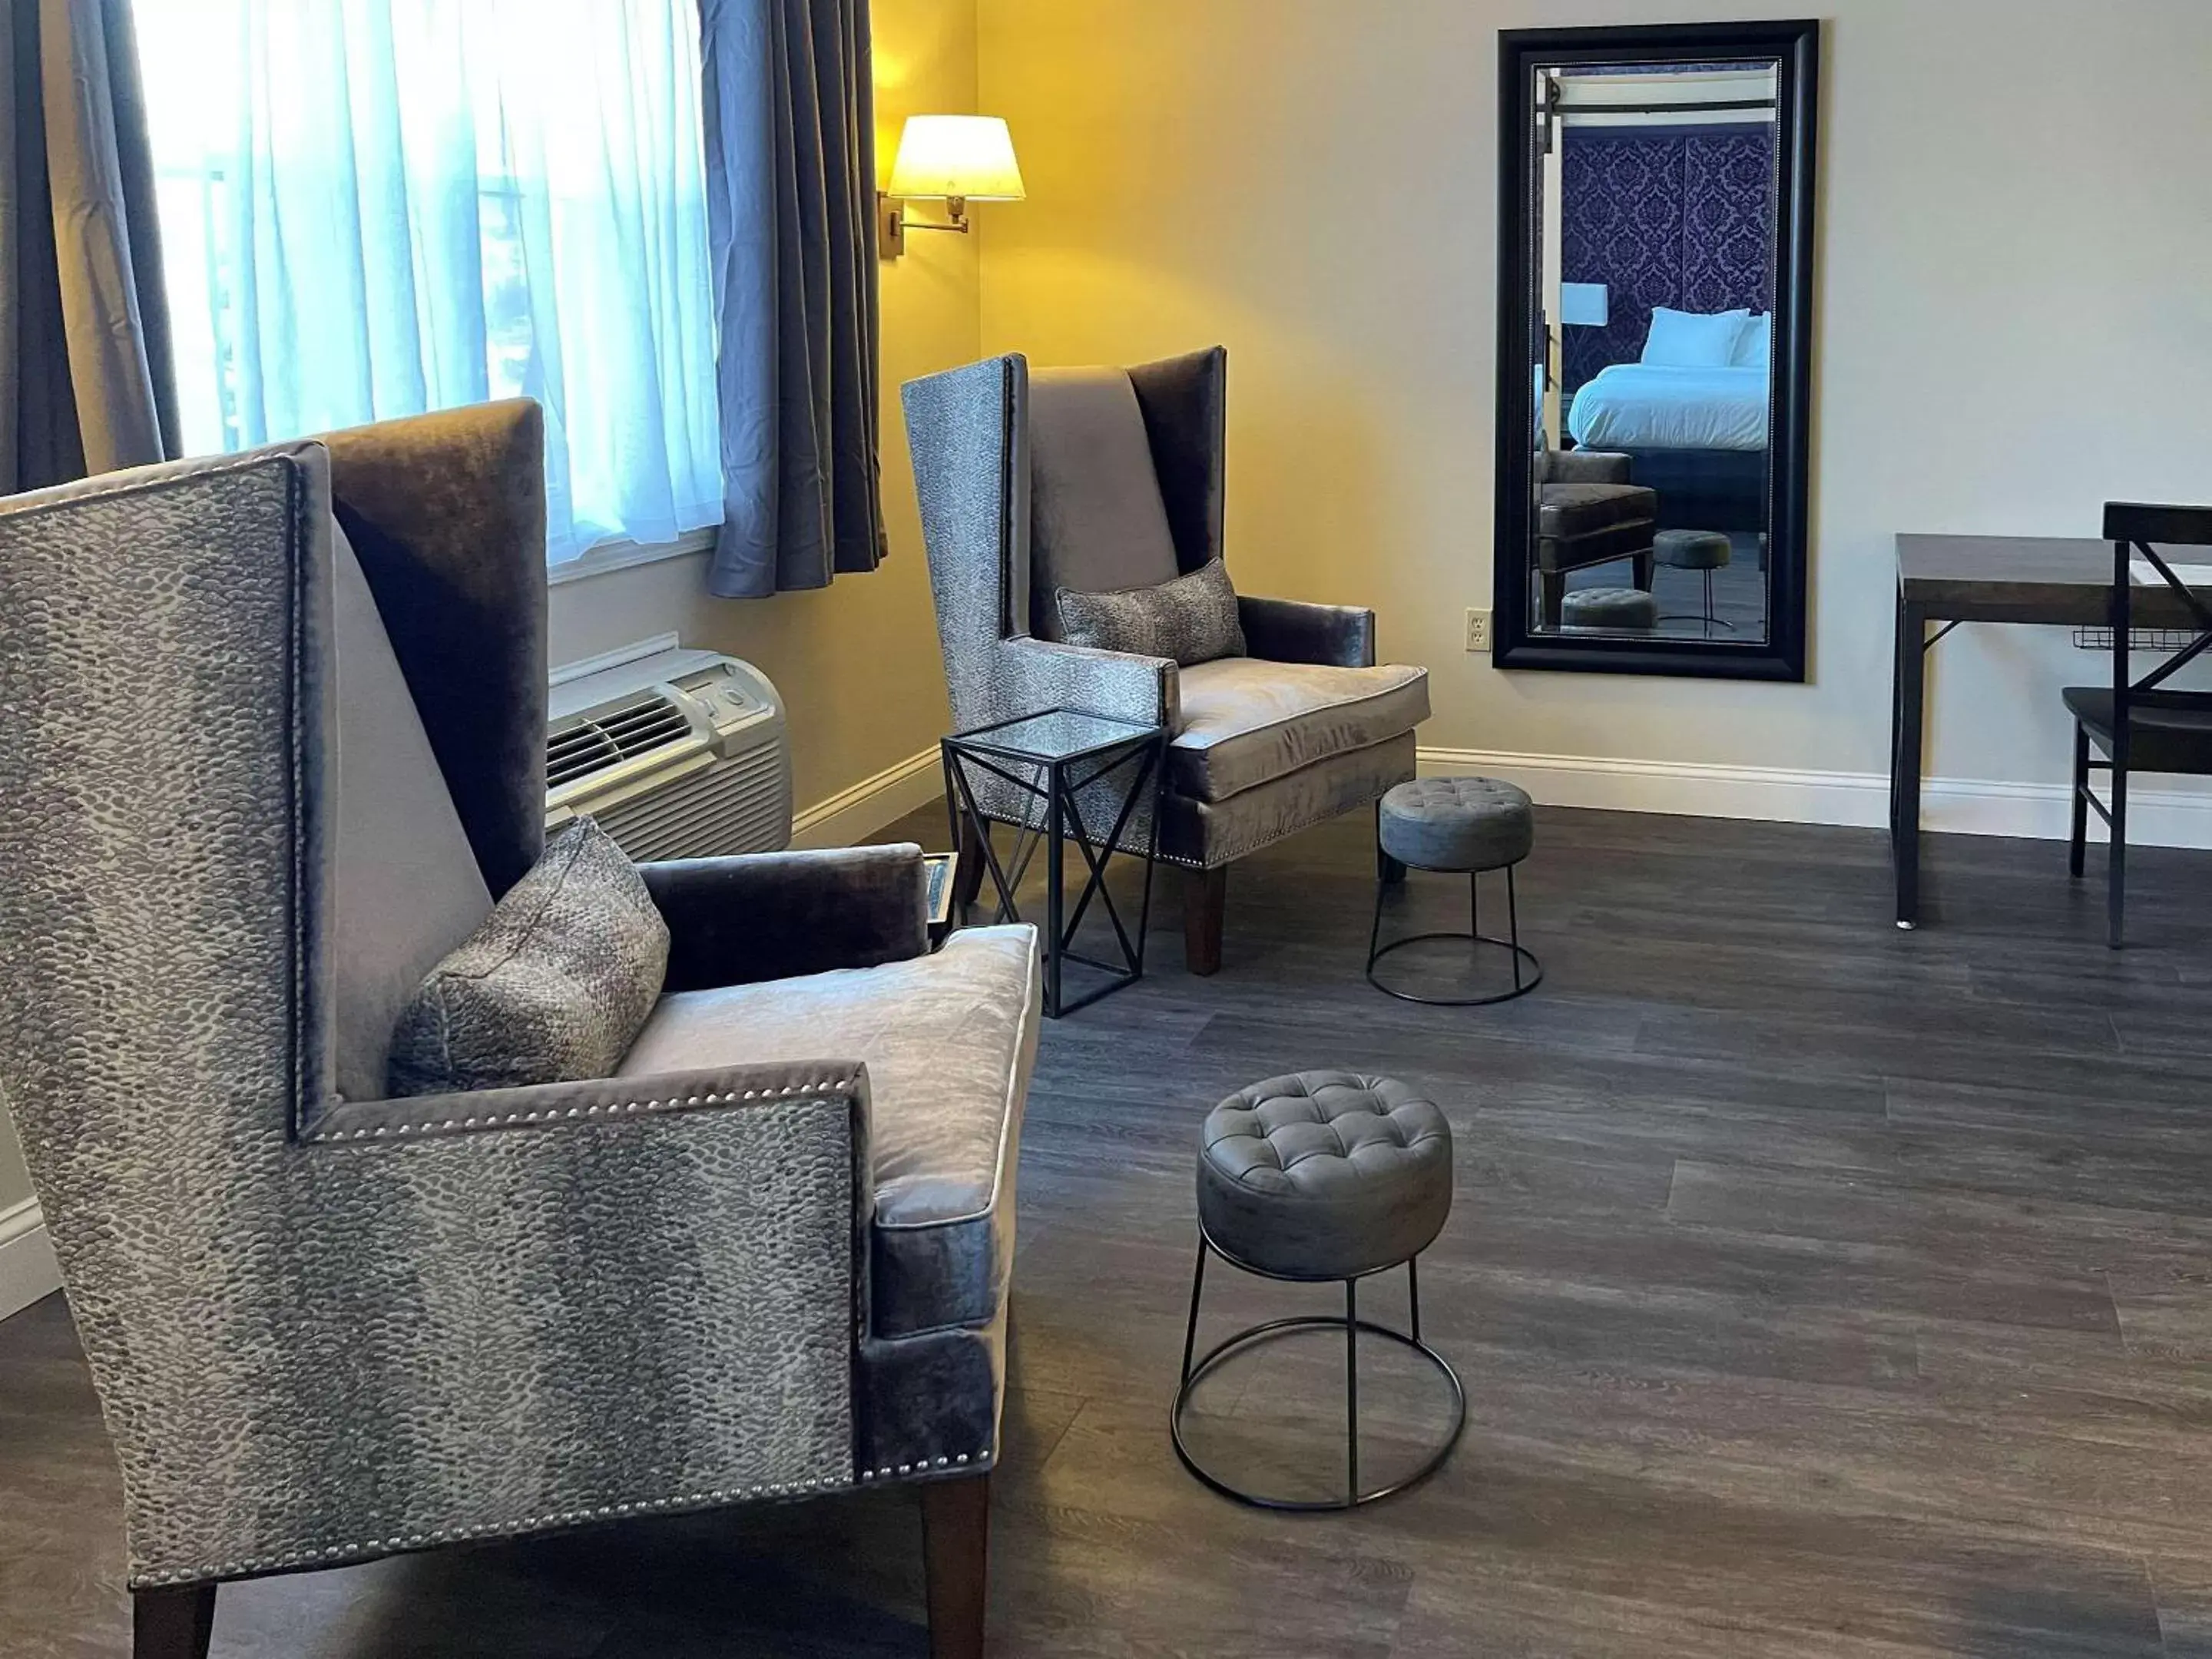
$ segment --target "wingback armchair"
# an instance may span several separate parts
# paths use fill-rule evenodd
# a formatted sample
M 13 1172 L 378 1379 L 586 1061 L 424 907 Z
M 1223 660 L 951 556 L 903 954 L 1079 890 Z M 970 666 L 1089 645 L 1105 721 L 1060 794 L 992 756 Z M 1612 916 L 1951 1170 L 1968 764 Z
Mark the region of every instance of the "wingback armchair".
M 1653 586 L 1658 497 L 1655 490 L 1632 483 L 1632 457 L 1617 452 L 1539 449 L 1534 458 L 1534 481 L 1537 490 L 1535 554 L 1540 624 L 1547 631 L 1558 632 L 1562 622 L 1565 574 L 1571 570 L 1624 559 L 1631 560 L 1634 586 L 1649 592 Z
M 904 405 L 953 719 L 964 729 L 1059 705 L 1170 728 L 1158 856 L 1184 869 L 1185 955 L 1194 973 L 1218 969 L 1228 865 L 1279 840 L 1373 800 L 1415 774 L 1415 727 L 1429 713 L 1425 669 L 1377 663 L 1372 611 L 1239 595 L 1239 618 L 1250 654 L 1180 667 L 1171 659 L 1079 647 L 1061 641 L 1057 591 L 1103 592 L 1150 586 L 1197 569 L 1223 555 L 1226 352 L 1219 347 L 1137 367 L 1034 370 L 1015 353 L 908 383 Z M 1037 810 L 1015 791 L 985 778 L 977 790 L 987 818 L 1018 825 Z M 1137 813 L 1124 830 L 1123 846 L 1145 848 L 1151 822 Z M 963 881 L 981 874 L 971 855 Z
M 664 994 L 613 1077 L 444 1096 L 382 1098 L 392 1018 L 422 973 L 470 933 L 541 853 L 546 679 L 541 426 L 535 405 L 513 402 L 392 423 L 237 456 L 158 466 L 0 501 L 0 1092 L 17 1124 L 124 1477 L 137 1659 L 196 1659 L 206 1651 L 219 1582 L 555 1528 L 908 1480 L 921 1482 L 934 1652 L 980 1652 L 988 1486 L 998 1445 L 1017 1136 L 1040 1018 L 1032 929 L 974 929 L 927 955 L 920 850 L 903 846 L 642 866 L 672 938 Z

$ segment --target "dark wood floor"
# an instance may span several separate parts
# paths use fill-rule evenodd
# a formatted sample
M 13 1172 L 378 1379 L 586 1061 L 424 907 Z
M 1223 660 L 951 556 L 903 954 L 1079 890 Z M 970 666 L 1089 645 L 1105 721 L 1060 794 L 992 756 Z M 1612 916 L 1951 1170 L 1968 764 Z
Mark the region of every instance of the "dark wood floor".
M 1371 889 L 1369 823 L 1359 815 L 1240 865 L 1231 884 L 1226 969 L 1209 982 L 1184 976 L 1170 927 L 1146 982 L 1048 1029 L 1027 1117 L 1008 1446 L 997 1493 L 994 1630 L 998 1655 L 1692 1656 L 2212 1656 L 2212 859 L 2142 853 L 2134 950 L 2101 948 L 2095 889 L 2070 890 L 2055 846 L 1934 837 L 1934 925 L 1905 935 L 1891 927 L 1881 838 L 1865 832 L 1547 811 L 1522 889 L 1523 928 L 1549 975 L 1535 996 L 1494 1010 L 1429 1011 L 1386 1001 L 1359 979 Z M 1458 1206 L 1423 1270 L 1427 1332 L 1466 1376 L 1471 1416 L 1455 1457 L 1431 1484 L 1358 1516 L 1273 1517 L 1210 1498 L 1173 1461 L 1164 1429 L 1190 1267 L 1192 1137 L 1204 1109 L 1238 1084 L 1280 1070 L 1332 1064 L 1389 1072 L 1433 1091 L 1457 1135 Z M 885 1492 L 733 1521 L 694 1520 L 226 1589 L 216 1649 L 222 1656 L 922 1655 L 912 1498 Z M 63 1307 L 53 1300 L 0 1328 L 0 1649 L 23 1657 L 124 1652 L 118 1486 Z M 1209 1452 L 1256 1480 L 1332 1474 L 1336 1350 L 1281 1347 L 1209 1388 L 1196 1431 Z M 1413 1455 L 1435 1397 L 1374 1354 L 1370 1463 Z M 1329 1303 L 1326 1291 L 1221 1284 L 1219 1322 Z M 1416 876 L 1408 914 L 1447 924 L 1465 889 Z

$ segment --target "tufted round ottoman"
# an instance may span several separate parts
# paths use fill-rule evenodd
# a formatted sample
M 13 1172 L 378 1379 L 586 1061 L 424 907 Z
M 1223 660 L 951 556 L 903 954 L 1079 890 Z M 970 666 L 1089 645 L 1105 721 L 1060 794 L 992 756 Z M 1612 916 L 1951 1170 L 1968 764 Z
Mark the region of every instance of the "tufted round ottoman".
M 1535 956 L 1519 945 L 1514 867 L 1533 851 L 1534 806 L 1527 793 L 1505 781 L 1474 777 L 1418 779 L 1391 788 L 1377 805 L 1378 841 L 1384 867 L 1378 881 L 1366 976 L 1376 988 L 1401 1000 L 1437 1006 L 1480 1006 L 1511 1000 L 1535 988 L 1543 973 Z M 1448 996 L 1422 994 L 1383 982 L 1376 973 L 1377 960 L 1408 945 L 1447 939 L 1467 941 L 1480 960 L 1486 945 L 1505 952 L 1511 966 L 1512 987 L 1490 993 Z M 1380 928 L 1386 891 L 1394 883 L 1394 865 L 1434 872 L 1465 872 L 1469 878 L 1470 923 L 1468 932 L 1423 932 L 1381 945 Z M 1480 934 L 1479 917 L 1479 876 L 1499 868 L 1505 872 L 1509 905 L 1509 936 L 1501 939 Z
M 1709 633 L 1715 625 L 1735 631 L 1734 624 L 1714 615 L 1713 570 L 1728 567 L 1732 560 L 1732 543 L 1725 532 L 1678 528 L 1659 532 L 1654 541 L 1655 561 L 1659 565 L 1703 572 L 1705 602 L 1702 616 L 1667 614 L 1659 620 L 1703 620 Z
M 1561 620 L 1564 627 L 1575 628 L 1643 630 L 1655 627 L 1659 618 L 1655 596 L 1639 588 L 1605 587 L 1582 588 L 1568 592 L 1561 604 Z
M 1450 1364 L 1420 1340 L 1416 1257 L 1439 1233 L 1452 1205 L 1453 1168 L 1450 1127 L 1438 1106 L 1401 1081 L 1340 1072 L 1311 1072 L 1279 1077 L 1250 1085 L 1218 1104 L 1205 1121 L 1197 1179 L 1200 1246 L 1193 1284 L 1182 1376 L 1171 1417 L 1173 1444 L 1185 1465 L 1210 1487 L 1245 1503 L 1276 1509 L 1328 1510 L 1353 1507 L 1402 1490 L 1440 1466 L 1457 1440 L 1465 1419 L 1464 1390 Z M 1183 1414 L 1193 1388 L 1232 1354 L 1284 1331 L 1342 1330 L 1346 1340 L 1346 1497 L 1316 1501 L 1272 1498 L 1239 1489 L 1201 1467 L 1184 1442 Z M 1358 1337 L 1361 1332 L 1407 1346 L 1430 1361 L 1450 1389 L 1454 1421 L 1441 1447 L 1416 1470 L 1377 1489 L 1362 1491 L 1358 1474 Z M 1205 1270 L 1209 1254 L 1260 1277 L 1303 1282 L 1343 1280 L 1346 1297 L 1343 1318 L 1314 1316 L 1273 1320 L 1241 1331 L 1194 1360 Z M 1401 1266 L 1407 1269 L 1409 1334 L 1358 1319 L 1356 1297 L 1360 1279 Z
M 1534 846 L 1534 818 L 1532 798 L 1517 787 L 1501 781 L 1476 777 L 1437 777 L 1401 783 L 1386 793 L 1378 808 L 1378 836 L 1383 853 L 1402 863 L 1430 871 L 1472 872 L 1507 868 L 1527 858 Z

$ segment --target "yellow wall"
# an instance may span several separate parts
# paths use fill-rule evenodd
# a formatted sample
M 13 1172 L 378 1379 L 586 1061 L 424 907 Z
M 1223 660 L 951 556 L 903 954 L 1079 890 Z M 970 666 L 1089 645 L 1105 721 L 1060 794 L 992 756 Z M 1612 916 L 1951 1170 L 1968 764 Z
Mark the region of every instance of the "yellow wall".
M 1894 532 L 1908 529 L 2094 535 L 2106 497 L 2193 500 L 2212 495 L 2202 403 L 2212 374 L 2212 105 L 2201 83 L 2212 52 L 2212 4 L 2162 0 L 2096 6 L 2037 0 L 1827 0 L 1815 443 L 1813 684 L 1803 688 L 1501 672 L 1463 650 L 1463 610 L 1490 605 L 1497 30 L 1502 27 L 1774 14 L 1766 3 L 1528 0 L 981 0 L 981 107 L 1009 118 L 1031 195 L 994 219 L 983 270 L 982 345 L 1049 363 L 1132 361 L 1221 340 L 1231 351 L 1228 554 L 1240 588 L 1376 606 L 1385 654 L 1432 668 L 1435 714 L 1425 744 L 1477 750 L 1875 774 L 1885 768 Z M 2065 775 L 2058 684 L 2101 671 L 2046 631 L 1974 629 L 1942 647 L 1932 771 L 1964 777 L 2055 782 Z
M 556 585 L 551 597 L 552 659 L 566 662 L 673 629 L 689 647 L 724 651 L 757 664 L 775 682 L 788 707 L 798 804 L 811 805 L 932 747 L 947 728 L 947 708 L 898 397 L 902 382 L 978 356 L 978 236 L 915 235 L 902 258 L 881 264 L 883 482 L 891 557 L 874 574 L 841 576 L 827 589 L 745 601 L 715 600 L 705 594 L 703 556 L 667 561 Z M 873 21 L 879 168 L 887 176 L 901 125 L 909 112 L 972 111 L 975 106 L 976 44 L 974 0 L 874 0 Z

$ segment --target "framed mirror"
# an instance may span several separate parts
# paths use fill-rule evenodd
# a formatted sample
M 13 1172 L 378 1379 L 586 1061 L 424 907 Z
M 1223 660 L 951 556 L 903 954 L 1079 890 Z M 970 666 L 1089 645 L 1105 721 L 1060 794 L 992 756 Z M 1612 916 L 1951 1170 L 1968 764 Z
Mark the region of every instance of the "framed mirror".
M 1501 666 L 1802 681 L 1806 667 L 1808 454 L 1819 24 L 1809 21 L 1504 31 L 1502 34 L 1493 659 Z

